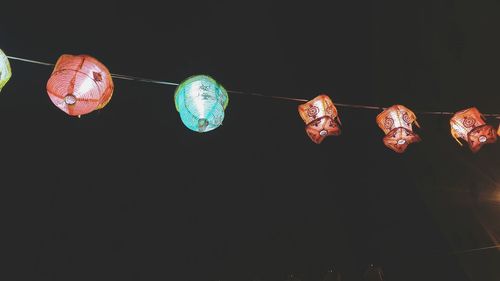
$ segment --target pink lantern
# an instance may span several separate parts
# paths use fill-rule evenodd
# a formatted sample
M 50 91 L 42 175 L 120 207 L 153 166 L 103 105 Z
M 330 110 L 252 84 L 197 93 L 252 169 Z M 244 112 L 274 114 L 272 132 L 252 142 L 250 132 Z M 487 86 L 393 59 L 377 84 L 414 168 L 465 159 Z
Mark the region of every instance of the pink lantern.
M 62 55 L 57 62 L 50 78 L 47 83 L 47 91 L 51 100 L 56 106 L 69 115 L 78 116 L 89 113 L 95 110 L 104 108 L 112 97 L 114 87 L 110 72 L 105 66 L 96 59 L 87 55 Z

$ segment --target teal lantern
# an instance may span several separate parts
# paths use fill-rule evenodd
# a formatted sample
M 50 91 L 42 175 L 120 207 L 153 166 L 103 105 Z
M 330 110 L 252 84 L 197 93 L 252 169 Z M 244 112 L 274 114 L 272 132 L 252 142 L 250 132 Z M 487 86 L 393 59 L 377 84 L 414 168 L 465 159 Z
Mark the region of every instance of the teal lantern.
M 12 74 L 11 69 L 8 58 L 7 57 L 0 48 L 0 91 L 10 79 Z
M 197 75 L 184 80 L 177 88 L 174 96 L 176 108 L 180 115 L 182 121 L 187 128 L 200 133 L 207 132 L 215 129 L 221 125 L 224 118 L 224 111 L 228 104 L 229 99 L 227 92 L 222 85 L 218 83 L 211 77 L 204 75 Z

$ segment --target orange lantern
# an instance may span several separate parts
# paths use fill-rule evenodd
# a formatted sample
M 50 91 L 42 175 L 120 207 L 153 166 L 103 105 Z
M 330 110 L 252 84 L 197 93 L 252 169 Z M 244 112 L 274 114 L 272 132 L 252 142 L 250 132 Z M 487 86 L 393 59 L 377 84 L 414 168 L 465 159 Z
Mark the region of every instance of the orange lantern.
M 341 130 L 339 124 L 341 124 L 336 107 L 328 96 L 322 94 L 312 100 L 298 106 L 299 113 L 306 125 L 306 132 L 314 143 L 319 144 L 328 136 L 335 136 L 340 135 Z
M 469 143 L 469 148 L 474 152 L 478 152 L 484 144 L 497 142 L 497 135 L 494 128 L 485 122 L 484 118 L 477 108 L 473 107 L 456 113 L 450 120 L 451 130 L 451 134 L 460 145 L 462 145 L 458 138 L 461 138 Z
M 47 84 L 47 91 L 51 100 L 56 106 L 69 115 L 78 116 L 89 113 L 95 110 L 104 108 L 112 97 L 114 87 L 111 75 L 107 68 L 95 58 L 87 55 L 62 55 L 58 60 Z
M 389 148 L 398 153 L 404 153 L 409 144 L 420 142 L 421 138 L 413 132 L 412 127 L 413 122 L 419 128 L 419 124 L 417 123 L 415 114 L 409 109 L 402 105 L 394 105 L 385 110 L 376 117 L 376 121 L 379 127 L 383 130 L 386 135 L 383 139 L 384 144 Z

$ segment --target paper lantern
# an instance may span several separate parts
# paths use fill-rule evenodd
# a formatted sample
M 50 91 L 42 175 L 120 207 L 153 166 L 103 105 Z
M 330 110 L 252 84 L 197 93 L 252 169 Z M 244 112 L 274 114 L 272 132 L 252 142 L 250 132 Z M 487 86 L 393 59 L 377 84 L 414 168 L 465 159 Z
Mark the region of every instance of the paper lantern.
M 421 138 L 417 134 L 413 132 L 412 125 L 414 122 L 419 127 L 418 122 L 417 124 L 415 114 L 409 109 L 402 105 L 394 105 L 385 110 L 376 117 L 376 121 L 379 127 L 383 130 L 386 135 L 383 139 L 384 144 L 389 148 L 398 153 L 403 153 L 407 149 L 408 145 L 421 141 Z
M 306 125 L 305 130 L 311 140 L 317 144 L 319 144 L 328 136 L 337 136 L 341 134 L 340 126 L 341 122 L 338 116 L 338 112 L 334 104 L 328 96 L 322 94 L 304 104 L 299 105 L 298 108 L 299 114 L 305 123 Z
M 9 61 L 7 57 L 0 48 L 0 92 L 2 89 L 9 80 L 10 79 L 12 74 L 10 65 Z
M 217 83 L 212 77 L 205 75 L 197 75 L 184 80 L 176 89 L 174 97 L 176 108 L 184 125 L 191 130 L 202 133 L 210 131 L 215 129 L 221 125 L 224 118 L 224 111 L 228 104 L 229 98 L 227 92 L 221 84 Z
M 114 87 L 111 75 L 107 68 L 95 58 L 87 55 L 62 55 L 58 60 L 47 84 L 47 91 L 51 100 L 56 106 L 69 115 L 78 116 L 89 113 L 95 110 L 101 109 L 107 105 L 112 96 Z
M 489 143 L 493 143 L 497 141 L 497 134 L 494 128 L 486 123 L 482 115 L 477 108 L 473 107 L 456 113 L 450 120 L 451 130 L 451 134 L 460 145 L 463 144 L 458 140 L 460 138 L 468 142 L 470 149 L 474 152 L 479 151 L 482 146 Z

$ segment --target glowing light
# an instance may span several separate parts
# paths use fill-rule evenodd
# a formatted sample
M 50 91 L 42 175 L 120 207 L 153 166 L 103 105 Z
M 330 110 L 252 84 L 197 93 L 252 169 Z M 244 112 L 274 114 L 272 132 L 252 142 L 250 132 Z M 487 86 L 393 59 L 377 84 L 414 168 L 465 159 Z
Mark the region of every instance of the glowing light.
M 318 95 L 316 98 L 298 106 L 298 110 L 299 114 L 305 123 L 306 125 L 306 132 L 310 138 L 314 143 L 319 144 L 328 136 L 335 136 L 340 135 L 340 121 L 336 107 L 330 98 L 325 95 Z
M 69 115 L 78 116 L 100 109 L 106 106 L 112 97 L 114 87 L 110 72 L 104 65 L 94 58 L 87 55 L 81 55 L 77 56 L 69 55 L 63 55 L 58 59 L 51 76 L 47 83 L 47 92 L 51 100 L 56 106 Z
M 224 118 L 224 111 L 228 104 L 229 98 L 227 92 L 221 84 L 217 83 L 212 77 L 205 75 L 197 75 L 189 78 L 182 82 L 176 89 L 174 97 L 176 108 L 180 115 L 181 120 L 186 127 L 194 131 L 202 133 L 210 131 L 215 129 L 221 125 Z
M 405 152 L 409 144 L 410 144 L 422 141 L 419 136 L 413 132 L 412 124 L 414 123 L 418 126 L 415 114 L 409 109 L 401 105 L 395 105 L 385 110 L 376 117 L 376 121 L 379 127 L 383 130 L 386 135 L 383 140 L 384 144 L 389 148 L 398 153 L 402 153 Z
M 68 94 L 64 99 L 64 100 L 67 105 L 72 105 L 76 103 L 76 97 L 74 95 L 70 94 Z
M 473 107 L 457 112 L 450 120 L 451 134 L 460 145 L 462 144 L 459 140 L 459 138 L 467 141 L 472 152 L 476 152 L 480 150 L 482 146 L 489 143 L 493 143 L 497 141 L 497 134 L 492 126 L 486 124 L 484 118 L 477 108 Z

